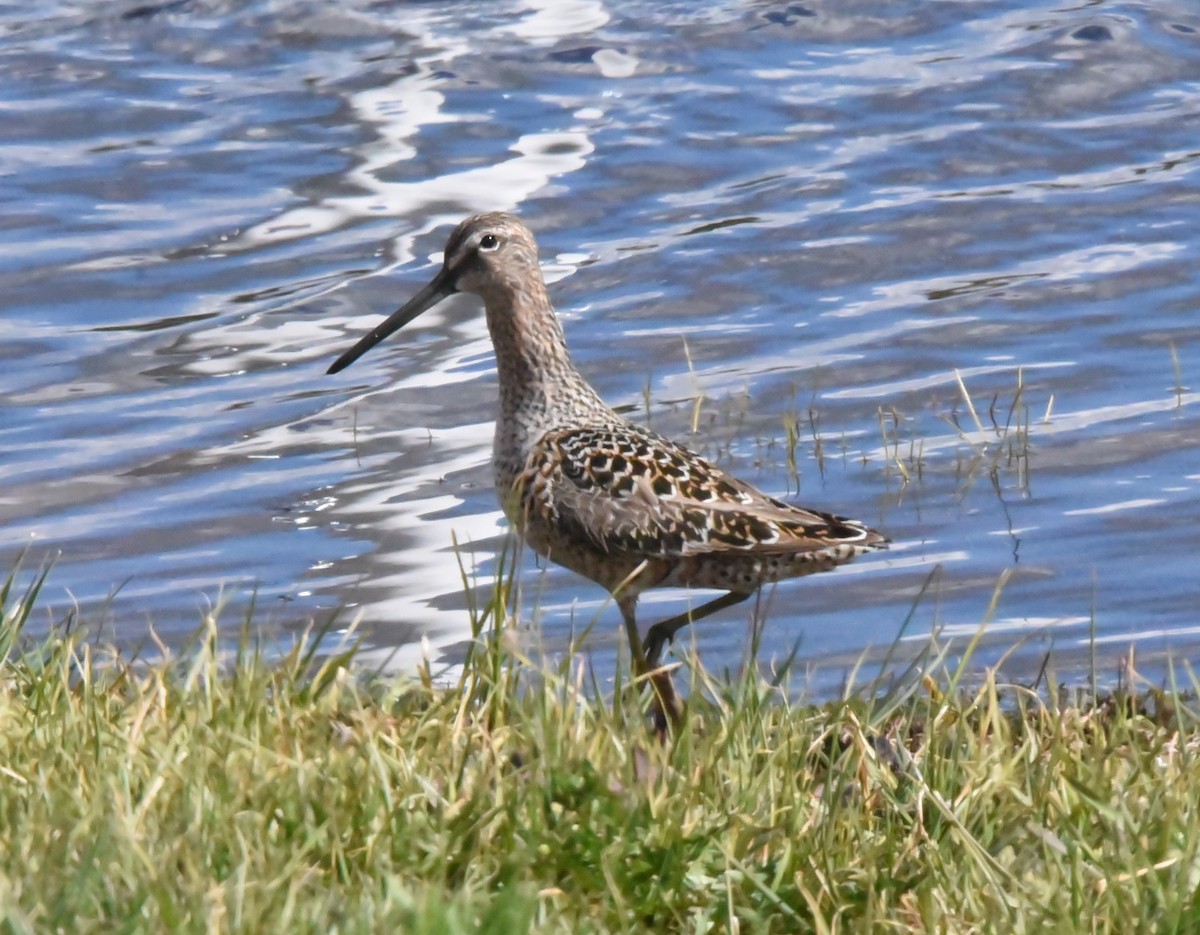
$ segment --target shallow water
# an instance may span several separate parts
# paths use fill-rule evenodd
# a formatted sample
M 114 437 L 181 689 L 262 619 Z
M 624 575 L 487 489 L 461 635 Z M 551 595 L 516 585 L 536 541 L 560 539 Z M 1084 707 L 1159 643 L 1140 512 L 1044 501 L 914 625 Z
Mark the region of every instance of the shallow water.
M 496 377 L 480 308 L 467 296 L 441 305 L 336 378 L 323 373 L 334 357 L 429 278 L 450 225 L 478 209 L 516 209 L 537 232 L 576 361 L 606 399 L 771 492 L 858 517 L 888 533 L 893 549 L 835 573 L 783 584 L 765 596 L 764 659 L 798 651 L 813 691 L 832 691 L 867 647 L 918 646 L 934 631 L 968 640 L 987 619 L 979 665 L 1026 639 L 1006 664 L 1020 678 L 1049 661 L 1061 679 L 1085 679 L 1093 652 L 1106 678 L 1134 647 L 1140 669 L 1157 679 L 1165 658 L 1198 658 L 1196 562 L 1200 507 L 1200 287 L 1196 284 L 1200 17 L 1191 3 L 730 3 L 708 6 L 648 3 L 173 3 L 0 5 L 0 179 L 0 453 L 0 562 L 8 569 L 27 548 L 26 569 L 57 555 L 35 629 L 77 608 L 124 645 L 178 644 L 214 601 L 232 634 L 252 600 L 264 639 L 283 638 L 312 622 L 359 623 L 377 658 L 411 666 L 424 638 L 451 662 L 469 628 L 454 539 L 476 584 L 486 589 L 504 533 L 488 467 Z M 593 661 L 609 672 L 619 639 L 617 614 L 594 585 L 525 557 L 522 609 L 551 653 L 592 622 Z M 700 656 L 715 668 L 739 664 L 750 613 L 742 606 L 696 627 Z M 677 611 L 688 595 L 669 591 L 643 600 L 643 619 Z

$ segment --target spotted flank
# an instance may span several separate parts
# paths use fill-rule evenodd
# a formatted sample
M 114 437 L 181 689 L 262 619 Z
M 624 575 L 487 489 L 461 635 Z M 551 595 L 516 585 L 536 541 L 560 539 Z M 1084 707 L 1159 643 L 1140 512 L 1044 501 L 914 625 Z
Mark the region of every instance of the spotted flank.
M 628 423 L 548 432 L 534 447 L 521 480 L 523 515 L 561 528 L 563 534 L 610 554 L 629 554 L 648 559 L 715 565 L 735 559 L 737 553 L 758 553 L 763 559 L 761 580 L 741 582 L 752 586 L 782 576 L 786 568 L 808 564 L 832 567 L 880 544 L 882 538 L 860 523 L 835 515 L 792 506 L 731 477 L 692 452 L 658 435 Z
M 790 505 L 730 476 L 682 446 L 626 420 L 604 403 L 574 366 L 539 267 L 537 244 L 527 227 L 512 214 L 492 213 L 466 218 L 449 237 L 440 269 L 429 284 L 334 362 L 329 372 L 337 373 L 383 339 L 452 293 L 469 292 L 482 298 L 497 360 L 500 406 L 495 429 L 493 460 L 496 489 L 506 513 L 532 549 L 609 589 L 621 611 L 637 672 L 650 678 L 666 711 L 674 713 L 675 695 L 669 679 L 656 669 L 659 652 L 681 627 L 747 597 L 765 583 L 831 569 L 867 552 L 886 547 L 886 538 L 866 525 L 831 513 Z M 695 610 L 654 624 L 643 641 L 634 615 L 639 594 L 658 586 L 691 586 L 728 592 Z

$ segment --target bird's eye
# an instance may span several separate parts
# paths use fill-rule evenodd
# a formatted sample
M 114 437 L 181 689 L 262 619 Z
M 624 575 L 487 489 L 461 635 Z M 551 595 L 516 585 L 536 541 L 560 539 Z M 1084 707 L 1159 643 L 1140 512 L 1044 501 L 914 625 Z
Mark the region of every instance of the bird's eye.
M 497 236 L 489 233 L 482 236 L 479 242 L 479 248 L 484 251 L 492 251 L 498 248 L 500 242 Z

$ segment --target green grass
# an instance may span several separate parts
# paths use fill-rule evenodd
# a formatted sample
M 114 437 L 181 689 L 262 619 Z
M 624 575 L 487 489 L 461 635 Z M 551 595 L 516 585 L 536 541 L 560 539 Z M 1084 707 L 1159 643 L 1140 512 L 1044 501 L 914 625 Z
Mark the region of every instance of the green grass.
M 229 659 L 217 651 L 215 621 L 207 621 L 190 653 L 148 665 L 97 652 L 79 635 L 62 634 L 31 646 L 20 635 L 38 584 L 19 595 L 11 582 L 0 594 L 0 931 L 11 932 L 816 932 L 1189 932 L 1200 928 L 1200 733 L 1189 693 L 1158 693 L 1077 708 L 986 680 L 968 692 L 954 688 L 956 673 L 927 671 L 887 698 L 802 707 L 752 672 L 728 684 L 694 669 L 688 728 L 663 745 L 644 728 L 639 697 L 627 684 L 606 699 L 577 667 L 539 668 L 507 651 L 508 639 L 483 639 L 456 686 L 373 679 L 351 671 L 349 654 L 319 661 L 308 642 L 271 661 L 244 645 Z

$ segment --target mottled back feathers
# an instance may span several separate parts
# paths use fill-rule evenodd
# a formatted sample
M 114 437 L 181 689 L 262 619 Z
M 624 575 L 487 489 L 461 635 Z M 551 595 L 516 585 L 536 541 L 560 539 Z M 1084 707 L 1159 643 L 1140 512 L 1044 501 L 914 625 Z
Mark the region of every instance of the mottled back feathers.
M 650 559 L 680 559 L 734 552 L 782 553 L 813 552 L 844 546 L 848 556 L 883 544 L 883 537 L 859 523 L 831 514 L 791 506 L 731 477 L 702 458 L 670 440 L 621 420 L 613 423 L 547 432 L 532 450 L 521 480 L 521 499 L 526 519 L 553 524 L 608 554 L 626 553 Z

